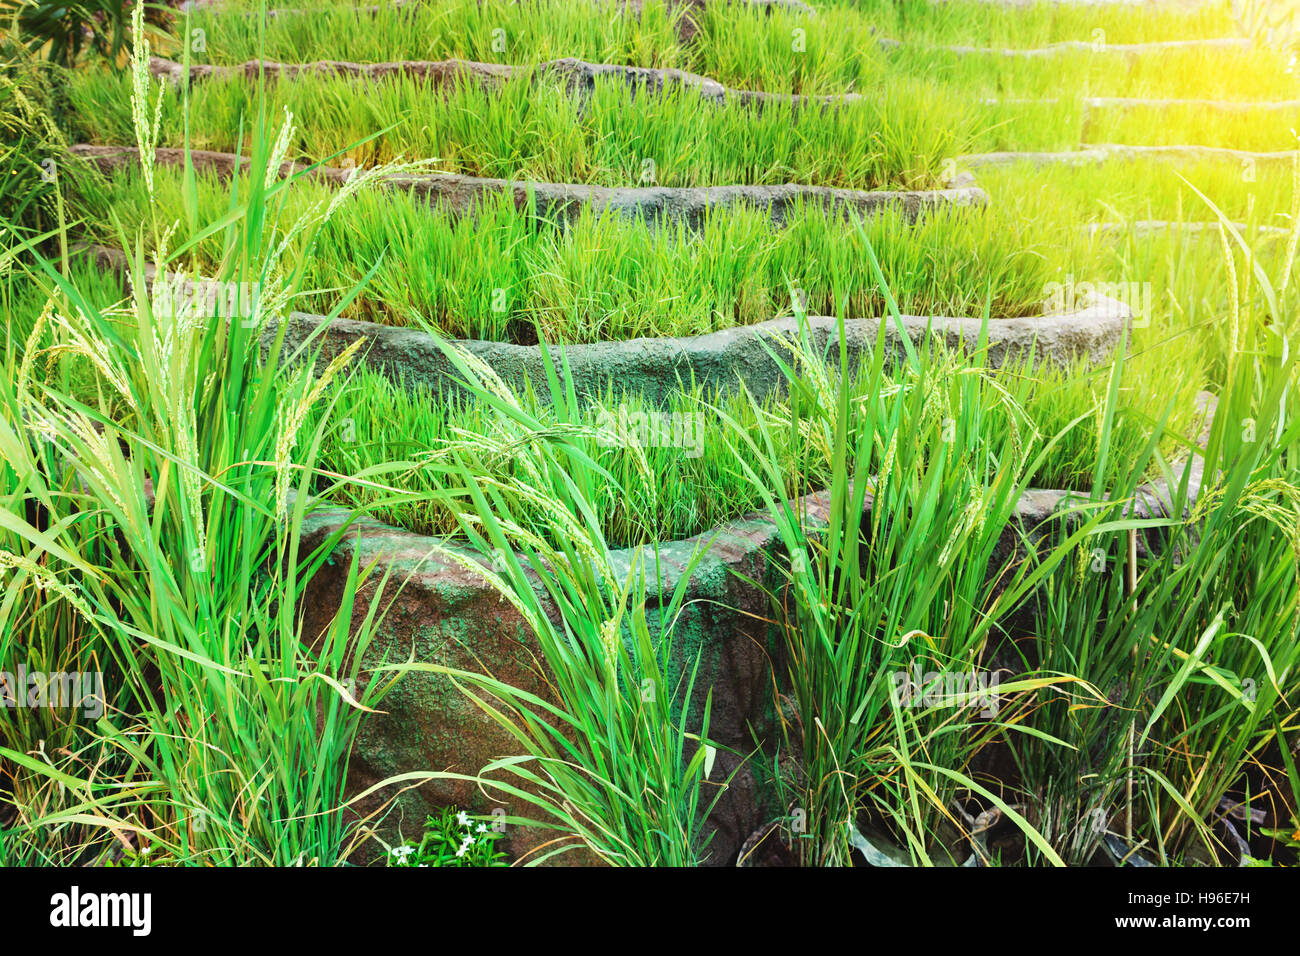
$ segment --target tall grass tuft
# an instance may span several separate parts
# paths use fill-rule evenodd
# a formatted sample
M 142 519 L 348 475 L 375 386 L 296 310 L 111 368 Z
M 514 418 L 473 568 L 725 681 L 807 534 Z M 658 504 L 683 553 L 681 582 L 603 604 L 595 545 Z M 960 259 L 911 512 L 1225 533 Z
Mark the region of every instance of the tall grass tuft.
M 548 387 L 560 421 L 537 418 L 480 360 L 444 344 L 466 390 L 491 412 L 481 431 L 465 433 L 428 460 L 431 499 L 454 517 L 470 548 L 435 545 L 435 550 L 483 579 L 505 598 L 524 622 L 544 668 L 545 692 L 537 693 L 507 685 L 490 674 L 415 662 L 390 667 L 395 673 L 426 672 L 448 675 L 518 743 L 519 752 L 485 765 L 475 777 L 485 792 L 531 808 L 515 821 L 556 832 L 524 862 L 541 863 L 565 853 L 584 850 L 587 861 L 620 866 L 694 866 L 707 857 L 709 837 L 703 823 L 726 781 L 709 779 L 717 749 L 709 738 L 711 690 L 696 686 L 697 661 L 674 651 L 675 623 L 697 555 L 688 562 L 677 588 L 652 612 L 646 598 L 660 575 L 656 552 L 649 549 L 627 567 L 616 561 L 592 504 L 598 487 L 617 480 L 587 453 L 581 440 L 592 426 L 580 424 L 579 402 L 564 367 L 556 368 L 547 352 Z M 507 472 L 498 467 L 503 455 L 513 463 Z M 642 476 L 651 479 L 641 456 Z
M 252 178 L 218 221 L 200 227 L 193 201 L 185 208 L 196 233 L 222 235 L 226 254 L 215 279 L 240 305 L 213 316 L 193 287 L 151 282 L 145 249 L 161 272 L 182 260 L 168 247 L 173 225 L 156 221 L 132 241 L 131 299 L 116 309 L 103 309 L 21 239 L 26 265 L 49 301 L 22 347 L 9 343 L 0 407 L 5 507 L 0 557 L 8 588 L 0 612 L 0 656 L 38 666 L 102 672 L 106 682 L 99 719 L 69 717 L 52 728 L 43 717 L 6 725 L 0 748 L 0 779 L 16 815 L 0 822 L 9 857 L 68 863 L 119 857 L 209 864 L 332 865 L 346 857 L 349 846 L 341 805 L 348 757 L 359 719 L 383 695 L 384 684 L 362 680 L 358 664 L 382 606 L 379 595 L 354 618 L 350 596 L 322 634 L 302 633 L 300 602 L 307 582 L 333 542 L 306 550 L 301 535 L 318 432 L 299 437 L 299 423 L 351 356 L 315 371 L 310 352 L 282 355 L 283 311 L 295 294 L 295 277 L 279 271 L 276 250 L 286 236 L 315 228 L 330 209 L 282 225 L 278 219 L 287 186 L 273 174 L 284 154 L 258 123 L 251 138 L 251 164 L 269 175 Z M 137 22 L 135 57 L 137 133 L 147 161 L 151 136 L 147 49 Z M 94 390 L 70 391 L 59 367 L 71 357 L 90 369 Z M 354 565 L 349 570 L 349 596 L 370 571 Z
M 1173 863 L 1193 857 L 1230 860 L 1240 855 L 1211 826 L 1223 800 L 1249 801 L 1249 775 L 1271 746 L 1291 746 L 1277 735 L 1294 718 L 1300 591 L 1300 489 L 1294 480 L 1296 448 L 1294 317 L 1286 304 L 1293 250 L 1276 281 L 1259 265 L 1246 241 L 1216 206 L 1220 221 L 1234 308 L 1224 317 L 1227 367 L 1213 424 L 1202 448 L 1189 443 L 1180 450 L 1181 464 L 1167 464 L 1158 448 L 1160 428 L 1140 456 L 1117 460 L 1103 441 L 1087 509 L 1108 514 L 1112 531 L 1095 536 L 1053 575 L 1039 610 L 1031 664 L 1042 671 L 1075 673 L 1105 697 L 1086 701 L 1058 689 L 1041 697 L 1035 727 L 1069 746 L 1046 746 L 1041 738 L 1022 737 L 1015 748 L 1025 788 L 1041 808 L 1040 825 L 1069 861 L 1084 864 L 1108 846 L 1118 859 L 1135 852 Z M 1146 461 L 1156 461 L 1167 485 L 1160 499 L 1139 485 Z M 1132 508 L 1137 500 L 1156 507 L 1151 517 L 1139 517 Z
M 791 391 L 817 412 L 788 426 L 829 450 L 831 485 L 813 506 L 786 498 L 787 475 L 768 424 L 749 430 L 733 419 L 727 421 L 739 468 L 762 494 L 787 556 L 779 588 L 772 593 L 777 623 L 787 645 L 791 693 L 799 715 L 789 741 L 800 768 L 791 784 L 808 832 L 799 846 L 806 863 L 847 866 L 868 840 L 861 828 L 884 828 L 915 863 L 961 862 L 939 837 L 940 825 L 959 826 L 951 806 L 959 788 L 977 793 L 1024 826 L 1030 840 L 1039 839 L 1016 812 L 969 777 L 969 761 L 998 725 L 976 716 L 974 694 L 935 703 L 900 691 L 912 673 L 944 672 L 979 677 L 1004 607 L 1012 607 L 1032 589 L 1042 571 L 1013 574 L 995 564 L 998 544 L 1032 471 L 1031 456 L 1037 437 L 1023 413 L 1005 414 L 1010 397 L 983 369 L 946 358 L 927 342 L 922 349 L 909 348 L 902 382 L 885 381 L 885 326 L 899 315 L 877 266 L 877 275 L 892 316 L 883 320 L 864 390 L 848 388 L 847 355 L 841 330 L 838 361 L 807 350 L 786 372 Z M 869 240 L 860 231 L 868 261 L 877 262 Z

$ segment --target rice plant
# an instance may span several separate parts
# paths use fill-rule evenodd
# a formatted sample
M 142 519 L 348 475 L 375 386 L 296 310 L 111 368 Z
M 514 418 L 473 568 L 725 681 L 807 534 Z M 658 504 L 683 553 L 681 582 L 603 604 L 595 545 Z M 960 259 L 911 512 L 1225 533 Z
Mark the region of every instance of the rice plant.
M 459 216 L 410 195 L 362 192 L 347 199 L 309 244 L 294 237 L 282 254 L 303 271 L 304 308 L 327 312 L 341 292 L 366 279 L 366 287 L 343 308 L 346 316 L 406 327 L 426 320 L 450 337 L 575 343 L 639 337 L 693 335 L 791 314 L 790 283 L 801 291 L 800 300 L 812 313 L 871 317 L 883 312 L 884 302 L 844 229 L 844 220 L 810 204 L 790 211 L 786 228 L 776 231 L 764 211 L 746 207 L 716 210 L 694 231 L 683 224 L 630 219 L 610 210 L 587 209 L 567 225 L 519 215 L 510 196 L 485 199 L 472 216 Z M 1013 233 L 1004 222 L 980 210 L 937 211 L 915 225 L 892 211 L 876 216 L 865 226 L 876 243 L 900 304 L 910 315 L 979 315 L 987 299 L 999 318 L 1039 312 L 1049 273 L 1028 229 Z M 186 189 L 194 188 L 203 212 L 219 216 L 225 189 L 204 177 L 193 186 L 159 168 L 152 199 L 137 175 L 83 198 L 76 209 L 103 222 L 119 221 L 129 229 L 160 211 L 176 218 Z M 181 218 L 177 236 L 207 269 L 223 255 L 218 236 L 197 236 Z M 335 201 L 329 189 L 301 184 L 288 203 L 296 211 Z M 408 267 L 413 261 L 428 264 L 416 273 Z
M 229 258 L 219 274 L 222 284 L 255 283 L 238 310 L 211 322 L 196 288 L 153 285 L 144 275 L 146 232 L 137 232 L 126 307 L 102 309 L 21 238 L 10 251 L 47 295 L 43 310 L 23 343 L 9 337 L 0 429 L 4 460 L 6 598 L 0 640 L 4 660 L 100 674 L 107 683 L 95 698 L 78 700 L 87 715 L 49 726 L 42 716 L 5 725 L 0 751 L 6 797 L 5 854 L 64 865 L 152 852 L 154 861 L 333 865 L 348 853 L 342 804 L 348 753 L 361 714 L 382 696 L 382 683 L 358 683 L 358 658 L 382 605 L 377 596 L 353 631 L 350 598 L 321 634 L 302 633 L 300 600 L 306 583 L 329 549 L 303 549 L 306 473 L 291 462 L 299 422 L 345 362 L 334 363 L 316 380 L 308 363 L 287 364 L 280 352 L 283 333 L 261 340 L 292 296 L 273 256 L 280 229 L 310 229 L 311 220 L 277 224 L 280 184 L 269 176 L 252 182 L 246 201 L 234 195 L 228 215 L 209 228 L 225 231 Z M 73 394 L 58 367 L 63 356 L 89 364 L 95 391 Z M 265 135 L 253 136 L 253 158 L 260 168 L 276 168 L 281 158 Z M 142 117 L 147 117 L 147 46 L 138 43 L 135 64 Z M 156 262 L 168 263 L 167 229 L 157 231 Z M 316 436 L 298 454 L 309 468 Z M 149 129 L 142 118 L 139 145 L 148 153 Z M 370 572 L 353 565 L 350 580 L 358 585 Z
M 1069 747 L 1049 746 L 1026 736 L 1018 749 L 1024 781 L 1041 809 L 1043 828 L 1069 861 L 1084 863 L 1122 837 L 1120 856 L 1139 851 L 1166 863 L 1205 850 L 1211 859 L 1239 853 L 1208 826 L 1221 801 L 1233 793 L 1244 799 L 1243 776 L 1278 734 L 1273 719 L 1287 720 L 1294 683 L 1297 611 L 1296 517 L 1300 510 L 1290 459 L 1294 452 L 1293 360 L 1285 343 L 1290 313 L 1274 313 L 1290 281 L 1286 272 L 1275 289 L 1266 273 L 1250 275 L 1260 298 L 1227 317 L 1233 329 L 1228 376 L 1205 448 L 1183 449 L 1183 464 L 1161 464 L 1168 486 L 1157 513 L 1139 520 L 1132 512 L 1146 457 L 1160 457 L 1154 443 L 1106 481 L 1105 455 L 1100 459 L 1089 507 L 1115 514 L 1117 533 L 1096 537 L 1081 548 L 1073 567 L 1063 563 L 1047 590 L 1035 628 L 1031 665 L 1047 671 L 1076 673 L 1105 694 L 1105 699 L 1084 701 L 1059 691 L 1044 696 L 1034 724 Z M 1225 255 L 1250 260 L 1250 249 L 1225 219 L 1224 233 L 1236 244 Z M 1261 321 L 1264 314 L 1280 317 L 1280 324 Z
M 600 77 L 580 94 L 570 91 L 558 74 L 510 78 L 489 89 L 466 77 L 437 88 L 420 78 L 404 76 L 375 81 L 309 74 L 285 82 L 258 82 L 241 76 L 207 80 L 164 97 L 160 145 L 178 146 L 188 138 L 194 147 L 229 152 L 235 147 L 241 118 L 254 115 L 261 102 L 276 113 L 286 109 L 300 119 L 289 157 L 317 162 L 349 143 L 365 143 L 344 158 L 364 166 L 401 157 L 439 157 L 441 171 L 484 177 L 608 185 L 708 186 L 740 183 L 762 185 L 794 182 L 849 188 L 925 187 L 935 183 L 943 160 L 966 150 L 970 140 L 963 101 L 923 82 L 905 81 L 870 90 L 859 100 L 822 108 L 775 102 L 758 109 L 719 105 L 680 84 L 655 93 L 632 91 L 621 79 Z M 125 109 L 93 109 L 90 104 L 123 103 L 121 75 L 79 73 L 68 91 L 86 141 L 120 144 L 132 121 Z
M 709 854 L 703 824 L 726 781 L 709 782 L 717 752 L 709 736 L 711 691 L 696 686 L 698 661 L 674 652 L 674 625 L 695 559 L 652 618 L 645 597 L 659 571 L 656 559 L 642 557 L 625 568 L 616 563 L 591 504 L 594 483 L 612 479 L 573 439 L 581 429 L 536 420 L 482 362 L 446 346 L 467 390 L 498 413 L 495 427 L 483 434 L 465 435 L 428 462 L 433 500 L 453 513 L 471 552 L 435 544 L 434 551 L 458 563 L 496 589 L 524 621 L 545 666 L 546 690 L 541 694 L 507 684 L 491 675 L 416 661 L 384 668 L 399 674 L 425 672 L 449 676 L 518 743 L 519 753 L 488 763 L 475 778 L 486 793 L 530 808 L 514 821 L 557 832 L 527 863 L 541 863 L 566 852 L 585 851 L 587 861 L 620 866 L 694 866 Z M 574 420 L 577 402 L 564 366 L 547 365 L 551 400 L 568 406 L 567 419 Z M 499 475 L 492 463 L 504 454 L 515 460 L 515 475 Z M 413 776 L 434 778 L 442 774 L 431 770 Z

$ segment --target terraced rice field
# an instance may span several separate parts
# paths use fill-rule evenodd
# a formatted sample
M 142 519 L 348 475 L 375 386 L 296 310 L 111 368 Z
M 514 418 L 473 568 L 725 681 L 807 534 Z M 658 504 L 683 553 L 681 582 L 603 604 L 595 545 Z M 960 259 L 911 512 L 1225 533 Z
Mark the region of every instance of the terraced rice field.
M 7 51 L 3 282 L 8 380 L 3 384 L 0 670 L 99 672 L 108 725 L 75 708 L 0 713 L 0 862 L 7 863 L 783 865 L 1295 865 L 1300 528 L 1295 349 L 1300 193 L 1300 38 L 1247 3 L 783 2 L 540 0 L 295 1 L 293 8 L 223 0 L 127 21 L 127 44 L 73 54 L 42 36 Z

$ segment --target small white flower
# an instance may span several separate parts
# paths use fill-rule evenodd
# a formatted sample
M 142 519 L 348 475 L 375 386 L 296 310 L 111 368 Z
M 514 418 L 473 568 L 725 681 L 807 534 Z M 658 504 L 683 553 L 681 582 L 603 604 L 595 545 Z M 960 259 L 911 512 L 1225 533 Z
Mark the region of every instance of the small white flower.
M 476 829 L 476 833 L 482 833 L 486 832 L 487 828 L 486 824 L 482 823 L 479 823 Z
M 468 827 L 472 824 L 470 818 L 467 812 L 462 810 L 457 814 L 457 822 L 462 826 Z
M 405 861 L 414 851 L 414 847 L 407 845 L 391 848 L 390 853 L 399 863 Z

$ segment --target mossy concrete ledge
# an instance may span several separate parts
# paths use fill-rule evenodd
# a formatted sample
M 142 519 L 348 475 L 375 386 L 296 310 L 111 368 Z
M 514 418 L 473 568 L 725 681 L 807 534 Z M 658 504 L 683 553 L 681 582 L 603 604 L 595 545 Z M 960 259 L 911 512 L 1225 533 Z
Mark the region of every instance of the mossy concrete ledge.
M 539 214 L 570 222 L 587 208 L 608 209 L 631 217 L 680 222 L 697 229 L 711 211 L 743 205 L 766 211 L 775 226 L 783 226 L 791 213 L 806 206 L 818 206 L 837 214 L 875 215 L 892 210 L 913 221 L 932 210 L 949 207 L 985 207 L 989 196 L 967 176 L 958 179 L 951 187 L 931 190 L 858 190 L 799 184 L 755 185 L 725 185 L 702 187 L 608 187 L 577 183 L 551 183 L 475 177 L 449 173 L 428 173 L 416 175 L 395 175 L 382 182 L 386 188 L 408 191 L 456 214 L 470 214 L 484 199 L 507 193 L 521 213 L 534 208 Z M 91 162 L 107 174 L 140 163 L 136 147 L 79 144 L 70 149 L 73 155 Z M 226 179 L 248 166 L 248 159 L 237 154 L 197 150 L 189 154 L 197 170 Z M 345 183 L 355 170 L 287 163 L 280 168 L 280 176 L 302 173 L 315 180 L 336 187 Z M 160 165 L 182 165 L 186 159 L 184 149 L 159 147 L 154 156 Z
M 646 569 L 646 598 L 651 627 L 660 635 L 662 622 L 657 616 L 695 559 L 673 634 L 674 667 L 698 665 L 695 708 L 712 692 L 710 736 L 721 747 L 710 780 L 718 786 L 730 779 L 706 825 L 712 836 L 707 864 L 729 865 L 749 835 L 780 813 L 766 775 L 783 743 L 777 695 L 788 693 L 787 665 L 780 636 L 771 626 L 770 594 L 777 590 L 786 553 L 775 524 L 760 511 L 693 538 L 612 552 L 610 563 L 616 574 L 627 575 L 635 565 Z M 321 634 L 340 606 L 352 558 L 375 571 L 354 606 L 354 625 L 363 620 L 375 583 L 389 574 L 385 600 L 392 602 L 361 662 L 364 668 L 411 660 L 491 674 L 513 686 L 550 699 L 534 639 L 521 617 L 472 567 L 486 567 L 485 557 L 461 549 L 459 563 L 440 549 L 457 546 L 362 518 L 352 522 L 346 510 L 320 506 L 308 512 L 303 548 L 311 549 L 333 534 L 342 534 L 331 559 L 309 582 L 301 604 L 305 611 L 304 634 Z M 412 671 L 399 681 L 376 713 L 364 719 L 349 769 L 348 792 L 355 794 L 398 774 L 430 770 L 475 774 L 496 758 L 516 754 L 520 746 L 444 676 Z M 396 784 L 356 809 L 364 815 L 394 797 L 393 811 L 382 825 L 388 831 L 416 832 L 426 813 L 449 804 L 488 814 L 500 805 L 472 783 L 438 779 L 402 792 Z M 1026 544 L 1058 521 L 1077 494 L 1061 489 L 1026 490 L 994 553 L 990 573 L 1025 553 Z M 1138 517 L 1167 517 L 1174 497 L 1163 480 L 1144 486 L 1127 508 Z M 824 490 L 795 501 L 811 528 L 826 526 L 831 496 Z M 515 828 L 507 834 L 506 849 L 519 857 L 555 836 L 552 832 Z M 1188 486 L 1193 500 L 1200 492 L 1203 466 L 1194 458 Z M 1213 397 L 1201 396 L 1207 424 L 1213 414 Z M 523 813 L 524 807 L 505 807 L 507 814 Z
M 756 396 L 782 392 L 787 379 L 777 358 L 802 336 L 818 351 L 832 358 L 838 355 L 840 320 L 825 316 L 790 316 L 688 337 L 644 338 L 562 346 L 576 392 L 600 396 L 611 390 L 637 393 L 660 406 L 691 382 L 709 389 L 728 389 L 741 382 Z M 362 339 L 362 359 L 373 369 L 409 385 L 424 385 L 436 391 L 457 389 L 460 375 L 434 336 L 419 329 L 295 312 L 287 317 L 283 347 L 289 354 L 310 341 L 327 361 Z M 1081 310 L 987 321 L 987 363 L 994 367 L 1031 356 L 1038 361 L 1066 368 L 1080 361 L 1096 364 L 1106 361 L 1132 324 L 1132 312 L 1126 303 L 1101 295 L 1092 295 Z M 902 329 L 890 318 L 844 319 L 846 351 L 851 364 L 871 357 L 883 325 L 887 361 L 898 361 L 905 353 L 904 334 L 915 344 L 931 336 L 953 350 L 977 352 L 986 323 L 970 317 L 900 316 Z M 542 347 L 484 340 L 448 339 L 445 343 L 478 358 L 514 389 L 530 383 L 545 392 L 545 355 Z M 99 245 L 84 248 L 103 269 L 124 273 L 128 264 L 124 252 Z M 266 327 L 262 339 L 269 343 L 278 332 L 279 325 Z M 152 284 L 157 270 L 146 265 L 144 278 Z M 552 360 L 558 363 L 561 347 L 550 346 Z
M 614 385 L 616 391 L 634 391 L 661 405 L 688 383 L 724 390 L 741 382 L 754 394 L 780 393 L 787 381 L 776 358 L 803 332 L 816 350 L 833 357 L 838 354 L 839 321 L 834 317 L 812 316 L 802 320 L 791 316 L 690 337 L 647 338 L 563 346 L 576 391 L 598 396 Z M 988 363 L 996 366 L 1032 355 L 1041 362 L 1067 367 L 1081 360 L 1096 364 L 1106 361 L 1129 327 L 1132 315 L 1124 302 L 1097 295 L 1081 311 L 988 321 Z M 365 362 L 389 377 L 438 389 L 453 387 L 458 374 L 432 335 L 418 330 L 293 312 L 287 320 L 286 345 L 295 348 L 315 334 L 327 359 L 362 338 Z M 450 340 L 452 344 L 482 360 L 511 387 L 544 386 L 546 377 L 543 347 L 478 340 Z M 979 348 L 982 321 L 974 318 L 902 316 L 903 329 L 911 342 L 920 343 L 930 334 L 951 349 L 973 352 Z M 846 350 L 852 364 L 871 356 L 883 323 L 887 361 L 897 361 L 905 352 L 902 333 L 892 319 L 845 319 Z M 551 347 L 552 359 L 558 363 L 559 347 Z

